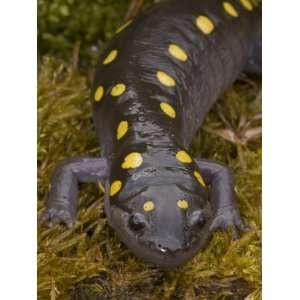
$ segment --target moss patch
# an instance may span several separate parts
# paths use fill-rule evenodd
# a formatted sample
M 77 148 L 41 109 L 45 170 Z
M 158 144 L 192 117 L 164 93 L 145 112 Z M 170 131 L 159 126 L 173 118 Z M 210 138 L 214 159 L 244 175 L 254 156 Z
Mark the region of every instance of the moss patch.
M 261 140 L 252 133 L 260 127 L 259 114 L 261 110 L 259 96 L 260 82 L 243 77 L 226 93 L 212 112 L 208 116 L 204 125 L 195 138 L 192 147 L 193 155 L 205 157 L 223 162 L 234 170 L 236 181 L 236 190 L 242 215 L 252 227 L 252 231 L 242 236 L 240 240 L 231 241 L 230 233 L 216 233 L 204 251 L 199 253 L 190 263 L 174 271 L 162 271 L 149 267 L 133 256 L 116 236 L 115 232 L 108 226 L 103 210 L 103 194 L 96 185 L 83 185 L 81 190 L 79 219 L 72 231 L 60 225 L 50 228 L 38 226 L 38 291 L 39 299 L 69 299 L 70 292 L 78 283 L 111 299 L 261 299 L 261 291 Z M 107 2 L 107 16 L 99 15 L 99 22 L 106 20 L 110 25 L 101 27 L 99 32 L 89 41 L 84 40 L 85 33 L 74 28 L 75 35 L 62 34 L 68 40 L 71 46 L 64 47 L 61 58 L 54 54 L 58 47 L 44 43 L 38 73 L 38 216 L 43 212 L 48 189 L 49 177 L 58 161 L 68 157 L 86 154 L 97 156 L 100 149 L 97 143 L 91 117 L 89 66 L 94 62 L 79 55 L 79 61 L 86 59 L 89 63 L 78 68 L 74 68 L 73 60 L 67 59 L 73 55 L 73 41 L 79 39 L 84 50 L 97 43 L 97 39 L 106 41 L 112 31 L 120 25 L 128 1 L 92 1 L 101 6 L 103 2 Z M 40 37 L 45 33 L 44 25 L 40 25 Z M 71 22 L 72 13 L 65 17 Z M 88 8 L 82 10 L 82 19 Z M 65 3 L 76 3 L 76 1 L 61 1 Z M 51 34 L 55 35 L 56 31 L 51 28 Z M 39 11 L 41 17 L 45 11 Z M 47 12 L 46 19 L 51 17 Z

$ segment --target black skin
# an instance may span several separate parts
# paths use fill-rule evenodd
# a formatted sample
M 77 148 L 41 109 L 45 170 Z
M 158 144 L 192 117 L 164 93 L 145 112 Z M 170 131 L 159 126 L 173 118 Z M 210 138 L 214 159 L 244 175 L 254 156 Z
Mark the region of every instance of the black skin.
M 235 200 L 233 176 L 226 167 L 213 161 L 196 158 L 190 163 L 182 163 L 176 159 L 176 152 L 184 149 L 188 152 L 192 138 L 202 123 L 204 118 L 224 90 L 230 86 L 241 72 L 247 70 L 253 73 L 261 73 L 261 9 L 257 8 L 250 12 L 243 7 L 238 0 L 230 0 L 240 15 L 236 18 L 226 14 L 219 0 L 171 0 L 162 2 L 139 16 L 125 29 L 114 38 L 99 60 L 93 91 L 100 85 L 104 86 L 105 94 L 102 101 L 93 105 L 94 121 L 102 152 L 101 158 L 76 158 L 64 161 L 55 171 L 51 181 L 50 194 L 43 220 L 51 224 L 62 223 L 72 226 L 76 220 L 78 183 L 101 181 L 105 187 L 105 211 L 109 222 L 130 250 L 145 261 L 160 268 L 170 268 L 184 264 L 194 256 L 205 244 L 214 230 L 232 228 L 234 237 L 238 237 L 238 230 L 243 231 L 247 230 L 240 216 Z M 126 170 L 120 168 L 125 156 L 132 152 L 142 153 L 143 163 L 138 168 Z M 206 15 L 214 22 L 215 28 L 211 34 L 205 35 L 196 27 L 195 20 L 200 15 Z M 168 54 L 168 45 L 172 43 L 179 45 L 187 52 L 189 59 L 184 63 L 175 59 Z M 176 87 L 164 87 L 156 78 L 156 71 L 164 71 L 175 79 Z M 116 129 L 121 120 L 127 120 L 129 124 L 129 132 L 120 140 L 116 140 Z M 162 101 L 172 105 L 176 111 L 176 119 L 164 115 L 159 106 Z M 125 83 L 127 88 L 125 93 L 118 97 L 112 97 L 109 92 L 116 83 Z M 109 197 L 109 185 L 116 180 L 122 180 L 122 189 L 114 197 Z M 108 65 L 103 65 L 102 62 L 112 49 L 118 49 L 119 53 L 117 59 Z M 143 211 L 143 204 L 150 199 L 155 203 L 155 209 L 150 212 Z M 198 183 L 193 173 L 196 169 L 200 173 L 209 189 Z M 186 199 L 189 204 L 188 209 L 179 208 L 176 203 L 180 199 Z

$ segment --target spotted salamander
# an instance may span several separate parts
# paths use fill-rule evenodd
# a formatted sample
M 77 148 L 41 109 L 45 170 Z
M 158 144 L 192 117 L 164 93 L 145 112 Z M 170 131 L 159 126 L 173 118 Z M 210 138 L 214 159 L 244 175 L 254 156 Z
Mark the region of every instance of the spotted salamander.
M 109 223 L 132 252 L 147 262 L 161 268 L 176 267 L 190 260 L 204 245 L 214 230 L 232 227 L 234 234 L 248 229 L 241 218 L 235 201 L 233 175 L 225 166 L 210 160 L 191 157 L 188 151 L 192 138 L 202 123 L 204 118 L 223 91 L 231 85 L 241 72 L 261 73 L 261 8 L 249 0 L 170 0 L 160 2 L 120 28 L 100 58 L 97 68 L 92 95 L 94 122 L 101 149 L 101 158 L 81 157 L 67 159 L 60 164 L 53 173 L 50 191 L 43 220 L 51 224 L 62 223 L 72 226 L 76 220 L 78 197 L 78 185 L 82 182 L 102 182 L 105 192 L 105 212 Z

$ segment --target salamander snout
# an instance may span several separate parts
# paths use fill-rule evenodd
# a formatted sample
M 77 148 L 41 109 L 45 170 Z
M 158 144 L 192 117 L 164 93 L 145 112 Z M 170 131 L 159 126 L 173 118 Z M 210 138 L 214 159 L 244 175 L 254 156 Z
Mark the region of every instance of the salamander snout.
M 165 254 L 167 255 L 176 251 L 183 250 L 189 247 L 189 243 L 181 243 L 179 240 L 173 239 L 170 237 L 166 239 L 151 240 L 147 242 L 149 248 L 160 253 Z
M 161 244 L 162 243 L 149 242 L 148 244 L 149 248 L 155 251 L 158 251 L 162 253 L 166 253 L 170 251 L 170 249 L 169 249 Z

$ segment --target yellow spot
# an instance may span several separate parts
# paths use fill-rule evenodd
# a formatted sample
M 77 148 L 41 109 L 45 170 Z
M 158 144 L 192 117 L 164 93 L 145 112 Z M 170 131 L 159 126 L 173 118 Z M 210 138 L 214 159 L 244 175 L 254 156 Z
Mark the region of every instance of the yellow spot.
M 231 3 L 225 1 L 224 3 L 223 1 L 223 7 L 226 13 L 227 13 L 231 16 L 234 17 L 238 17 L 238 13 L 237 11 Z
M 209 34 L 214 30 L 214 24 L 208 17 L 204 16 L 199 16 L 196 21 L 196 24 L 197 26 L 203 33 L 208 35 Z
M 118 54 L 118 51 L 116 50 L 112 50 L 105 59 L 104 58 L 103 64 L 106 65 L 110 63 L 115 60 Z
M 158 71 L 157 73 L 157 77 L 160 82 L 164 85 L 170 87 L 172 87 L 176 85 L 176 81 L 170 76 L 164 72 L 162 71 Z
M 151 211 L 155 208 L 155 204 L 151 201 L 148 201 L 144 203 L 143 207 L 144 211 L 148 212 Z
M 240 0 L 240 1 L 242 5 L 246 10 L 251 11 L 253 10 L 253 6 L 251 2 L 248 0 Z
M 101 86 L 99 86 L 96 91 L 94 97 L 94 99 L 96 102 L 100 102 L 102 100 L 104 93 L 104 88 Z
M 128 129 L 128 122 L 126 121 L 121 121 L 118 126 L 117 131 L 117 139 L 119 140 L 127 133 Z
M 112 88 L 111 93 L 111 95 L 115 97 L 118 96 L 122 95 L 126 90 L 126 85 L 121 83 L 120 83 L 116 85 Z
M 189 206 L 188 202 L 185 200 L 178 200 L 177 202 L 177 206 L 182 209 L 187 209 Z
M 194 175 L 199 183 L 204 187 L 206 187 L 206 185 L 201 175 L 198 171 L 194 171 Z
M 116 33 L 120 33 L 122 31 L 128 26 L 132 23 L 132 20 L 130 20 L 124 24 L 116 30 Z
M 181 161 L 179 162 L 188 163 L 192 163 L 192 159 L 187 152 L 182 150 L 183 151 L 178 151 L 176 155 L 177 160 Z
M 116 180 L 118 181 L 114 181 L 111 185 L 110 190 L 110 196 L 114 196 L 115 195 L 121 190 L 122 186 L 122 182 L 120 180 Z
M 187 62 L 188 57 L 185 51 L 180 47 L 174 44 L 170 44 L 172 45 L 169 45 L 169 49 L 168 49 L 170 54 L 177 59 L 185 62 L 186 60 Z
M 163 103 L 160 103 L 160 107 L 163 112 L 171 118 L 175 118 L 176 116 L 176 112 L 173 107 L 169 104 L 165 102 L 161 102 Z
M 143 160 L 143 158 L 141 154 L 137 152 L 133 152 L 131 153 L 125 157 L 124 162 L 122 164 L 122 168 L 125 169 L 137 168 L 138 167 L 142 164 Z

